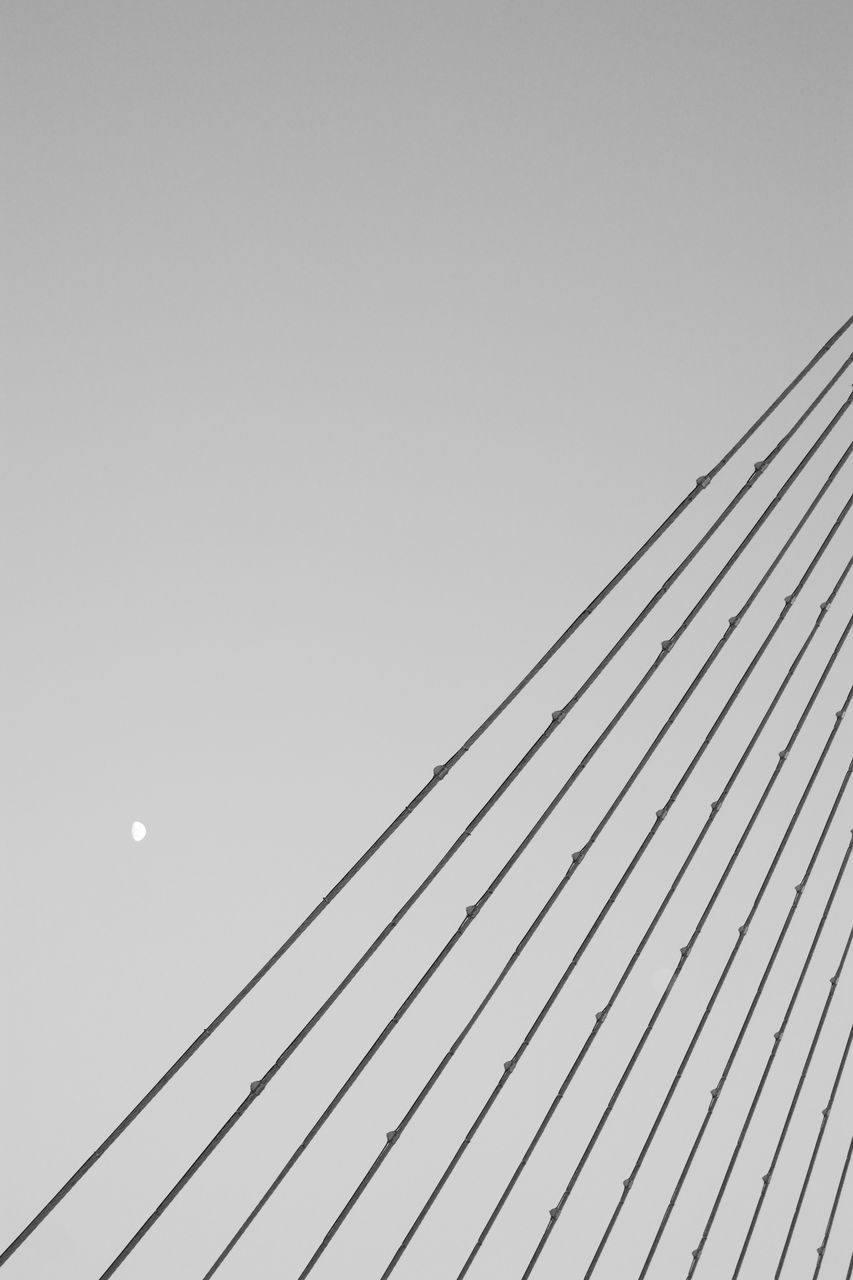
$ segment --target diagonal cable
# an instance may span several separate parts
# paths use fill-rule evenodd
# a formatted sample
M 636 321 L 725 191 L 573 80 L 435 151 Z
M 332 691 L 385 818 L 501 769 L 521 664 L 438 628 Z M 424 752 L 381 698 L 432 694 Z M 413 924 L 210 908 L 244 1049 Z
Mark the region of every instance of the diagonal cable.
M 614 719 L 514 854 L 510 858 L 475 905 L 467 909 L 465 919 L 428 968 L 425 973 L 386 1025 L 382 1031 L 205 1275 L 205 1280 L 210 1279 L 297 1161 L 452 948 L 460 938 L 480 909 L 493 893 L 546 818 L 566 792 L 615 723 Z M 732 633 L 736 623 L 750 606 L 800 529 L 833 480 L 827 480 L 808 512 L 736 617 L 732 619 L 726 632 L 647 751 L 627 783 L 579 856 L 576 854 L 568 874 L 563 878 L 518 947 L 515 950 L 504 969 L 428 1083 L 425 1092 L 429 1091 L 502 982 L 544 916 L 556 900 L 584 856 L 596 839 Z M 661 810 L 653 831 L 656 830 L 666 811 L 686 781 L 752 669 L 751 665 L 723 714 L 720 716 L 711 735 L 708 735 L 690 768 L 663 810 Z M 336 1221 L 316 1256 L 318 1258 L 388 1153 L 385 1148 L 346 1208 L 340 1221 Z M 833 535 L 843 517 L 841 515 L 825 541 L 824 546 L 813 562 L 797 589 L 798 592 Z M 852 444 L 831 475 L 833 479 L 853 448 Z M 393 1132 L 393 1136 L 387 1145 L 390 1146 L 406 1125 L 402 1123 Z M 765 643 L 765 648 L 777 628 L 775 628 Z M 786 604 L 783 617 L 791 604 Z M 616 715 L 618 720 L 625 708 Z M 756 656 L 753 666 L 761 655 Z M 793 602 L 795 595 L 789 598 Z
M 448 773 L 490 727 L 677 520 L 699 495 L 752 437 L 759 428 L 848 330 L 853 324 L 852 315 L 824 344 L 768 407 L 707 473 L 698 478 L 694 487 L 680 502 L 504 698 L 444 763 L 435 767 L 432 776 L 374 841 L 338 880 L 269 958 L 219 1012 L 35 1215 L 0 1254 L 0 1267 L 4 1264 L 186 1064 L 370 860 Z M 821 400 L 852 360 L 851 355 L 807 412 Z
M 817 1260 L 813 1274 L 813 1280 L 815 1280 L 820 1272 L 840 1199 L 843 1190 L 853 1154 L 853 1137 L 851 1139 L 840 1176 L 822 1241 L 817 1250 Z
M 760 1192 L 732 1275 L 732 1280 L 737 1280 L 763 1206 L 769 1186 L 777 1164 L 806 1079 L 810 1069 L 817 1046 L 839 983 L 853 938 L 853 928 L 851 928 L 837 969 L 830 980 L 830 986 L 787 1112 L 779 1137 L 766 1173 L 762 1176 Z
M 826 601 L 821 607 L 816 620 L 724 787 L 673 881 L 571 1066 L 499 1198 L 457 1277 L 461 1280 L 467 1273 L 595 1040 L 604 1019 L 612 1008 L 673 896 L 754 747 L 762 731 L 823 620 L 825 613 L 853 565 L 850 560 Z M 686 946 L 682 949 L 678 965 L 645 1030 L 626 1070 L 608 1104 L 606 1116 L 612 1109 L 631 1070 L 654 1026 L 698 937 L 702 930 L 808 716 L 853 626 L 851 615 L 785 747 L 779 756 L 770 779 L 743 834 L 722 873 Z M 504 1076 L 495 1088 L 491 1098 L 466 1136 L 468 1143 L 505 1080 Z M 587 1150 L 573 1178 L 573 1185 L 594 1145 L 594 1140 Z M 599 1247 L 599 1254 L 606 1243 L 606 1236 Z M 382 1280 L 390 1273 L 390 1267 L 383 1275 Z
M 792 594 L 787 599 L 779 617 L 745 671 L 702 745 L 674 790 L 624 873 L 612 896 L 605 905 L 518 1049 L 507 1064 L 493 1089 L 382 1275 L 383 1280 L 391 1274 L 506 1083 L 510 1072 L 531 1042 L 549 1009 L 553 1005 L 589 943 L 656 832 L 662 814 L 670 808 L 754 668 L 757 664 L 853 503 L 850 498 Z M 812 630 L 795 658 L 728 781 L 682 866 L 675 881 L 605 1007 L 609 1009 L 627 980 L 646 943 L 707 833 L 718 812 L 823 620 L 828 609 L 853 565 L 851 559 L 818 614 Z M 521 1172 L 519 1167 L 506 1189 L 460 1274 L 464 1275 Z M 573 1076 L 601 1025 L 596 1022 L 590 1037 L 571 1071 Z M 822 685 L 853 623 L 852 618 L 821 680 Z M 522 1167 L 540 1136 L 539 1132 L 523 1158 Z M 817 694 L 816 690 L 804 715 L 809 711 Z M 448 1056 L 457 1050 L 455 1041 Z M 799 725 L 789 747 L 799 732 Z
M 773 1041 L 764 1068 L 754 1091 L 752 1100 L 718 1189 L 697 1247 L 693 1252 L 688 1272 L 688 1279 L 693 1276 L 698 1268 L 718 1211 L 762 1094 L 766 1082 L 773 1068 L 778 1050 L 793 1011 L 797 1004 L 803 984 L 808 973 L 848 860 L 850 851 L 853 847 L 853 832 L 851 832 L 850 846 L 834 883 L 825 908 L 817 925 L 795 986 L 785 1010 L 779 1029 L 773 1034 Z
M 639 1280 L 646 1275 L 710 1121 L 736 1056 L 740 1048 L 777 956 L 841 801 L 853 770 L 852 760 L 845 774 L 802 880 L 795 888 L 794 900 L 778 933 L 775 944 L 729 1055 L 718 1083 L 711 1092 L 711 1100 L 678 1178 L 672 1195 L 669 1200 L 640 1273 Z M 749 915 L 738 931 L 738 938 L 704 1012 L 697 1030 L 655 1121 L 654 1132 L 668 1105 L 683 1070 L 683 1066 L 690 1054 L 714 1004 L 758 904 L 757 897 Z M 836 715 L 834 725 L 798 807 L 797 816 L 818 773 L 853 695 L 852 686 L 841 710 Z M 764 892 L 770 872 L 761 885 L 760 895 Z M 641 1154 L 642 1159 L 650 1144 L 648 1138 Z
M 809 1162 L 805 1174 L 774 1275 L 774 1280 L 780 1277 L 811 1177 L 820 1149 L 829 1118 L 853 1042 L 853 1026 L 851 1026 L 833 1083 L 827 1104 L 821 1113 L 821 1120 Z
M 440 872 L 476 824 L 470 822 L 456 842 L 432 869 L 332 992 L 230 1116 L 110 1264 L 99 1280 L 108 1280 L 182 1190 L 307 1036 Z M 574 780 L 607 738 L 681 636 L 700 611 L 783 497 L 838 423 L 853 399 L 850 394 L 777 492 L 721 570 L 670 638 L 663 643 L 657 657 L 588 752 L 570 779 L 550 804 L 526 839 L 527 844 L 554 810 Z M 851 444 L 836 464 L 828 479 L 787 541 L 780 557 L 792 542 L 853 449 Z M 553 714 L 551 723 L 539 740 L 540 744 L 578 698 L 577 693 L 570 704 Z M 517 765 L 486 806 L 490 807 L 536 748 L 531 748 L 521 765 Z M 741 493 L 745 493 L 766 467 L 767 459 L 756 464 Z M 475 910 L 463 922 L 463 930 L 477 914 Z M 756 592 L 779 561 L 777 557 Z M 819 401 L 815 400 L 806 412 L 805 419 Z M 513 857 L 521 856 L 522 845 Z

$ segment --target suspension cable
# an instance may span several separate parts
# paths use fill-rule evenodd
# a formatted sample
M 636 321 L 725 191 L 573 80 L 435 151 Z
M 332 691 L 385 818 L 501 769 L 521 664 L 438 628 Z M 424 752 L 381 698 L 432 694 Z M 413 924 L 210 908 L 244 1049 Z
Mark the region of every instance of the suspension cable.
M 625 710 L 623 707 L 510 858 L 504 865 L 475 905 L 468 908 L 462 922 L 389 1021 L 207 1272 L 204 1280 L 210 1279 L 292 1168 L 419 994 L 459 940 L 481 908 L 486 903 Z M 580 856 L 576 855 L 567 874 L 563 878 L 432 1077 L 414 1108 L 416 1110 L 499 987 L 539 925 L 631 786 L 732 633 L 734 618 L 721 640 L 686 692 L 631 776 L 614 804 L 587 843 Z M 791 596 L 779 620 L 706 739 L 690 768 L 658 816 L 652 835 L 686 781 L 728 711 L 732 702 L 739 692 L 790 607 L 799 591 L 833 536 L 843 516 L 840 516 L 797 588 Z M 737 616 L 738 622 L 752 602 L 832 481 L 828 480 L 806 515 Z M 345 1218 L 387 1154 L 389 1148 L 408 1124 L 408 1117 L 391 1132 L 383 1150 L 343 1215 Z M 316 1256 L 318 1258 L 341 1224 L 337 1222 Z M 853 444 L 836 466 L 832 479 L 853 449 Z M 662 660 L 659 654 L 645 680 Z M 729 563 L 731 564 L 746 544 L 746 539 Z M 841 414 L 853 398 L 851 395 L 839 414 Z
M 772 1070 L 779 1047 L 809 970 L 853 846 L 853 831 L 847 853 L 834 883 L 825 908 L 816 927 L 812 940 L 778 1030 L 774 1033 L 772 1044 L 760 1078 L 713 1203 L 697 1247 L 693 1251 L 688 1273 L 688 1279 L 694 1275 L 698 1267 L 717 1214 L 762 1094 L 766 1082 Z M 837 974 L 830 990 L 831 994 L 837 981 Z
M 853 1042 L 853 1024 L 847 1038 L 826 1106 L 821 1113 L 821 1120 L 815 1140 L 812 1152 L 805 1174 L 774 1275 L 774 1280 L 779 1280 L 809 1184 L 822 1142 L 823 1137 Z
M 749 821 L 718 881 L 687 944 L 681 951 L 678 965 L 645 1030 L 623 1078 L 608 1104 L 607 1115 L 615 1103 L 632 1067 L 651 1032 L 679 976 L 778 777 L 853 626 L 852 613 L 783 751 L 779 753 L 773 772 Z M 606 1016 L 611 1010 L 647 944 L 754 747 L 760 735 L 817 631 L 830 605 L 853 565 L 852 559 L 845 568 L 824 605 L 819 610 L 816 620 L 724 787 L 668 890 L 601 1012 Z M 604 1018 L 597 1014 L 594 1024 L 506 1185 L 456 1279 L 462 1280 L 472 1264 L 597 1036 Z M 506 1080 L 503 1076 L 466 1136 L 467 1145 Z M 592 1144 L 585 1153 L 576 1175 L 580 1173 L 592 1148 Z M 599 1254 L 606 1243 L 606 1236 L 599 1247 Z M 390 1273 L 390 1267 L 383 1275 L 382 1280 Z
M 711 1101 L 680 1173 L 673 1193 L 666 1207 L 638 1279 L 642 1280 L 647 1272 L 713 1114 L 718 1099 L 724 1087 L 734 1059 L 740 1047 L 797 907 L 849 781 L 853 767 L 851 760 L 802 880 L 795 888 L 795 897 L 777 937 L 774 947 L 725 1065 L 720 1080 L 711 1092 Z M 754 913 L 757 900 L 738 934 L 738 938 L 706 1008 L 688 1051 L 690 1053 L 724 982 L 741 941 Z M 833 727 L 821 756 L 809 782 L 810 787 L 825 758 L 853 695 L 852 686 L 841 710 L 837 713 Z M 683 1065 L 672 1084 L 656 1120 L 657 1124 L 677 1086 Z M 648 1139 L 641 1154 L 646 1154 Z M 762 886 L 762 893 L 767 881 L 766 876 Z M 798 810 L 807 796 L 805 792 Z
M 759 1217 L 795 1111 L 834 997 L 836 992 L 853 939 L 853 927 L 851 927 L 838 967 L 829 981 L 829 989 L 817 1024 L 807 1054 L 767 1171 L 761 1178 L 761 1186 L 758 1197 L 732 1276 L 732 1280 L 737 1280 Z
M 567 706 L 554 713 L 548 727 L 483 808 L 475 821 L 469 824 L 448 852 L 441 858 L 314 1014 L 260 1079 L 254 1083 L 248 1094 L 123 1248 L 99 1279 L 106 1280 L 114 1273 L 261 1093 L 266 1086 L 324 1015 L 436 877 L 471 832 L 479 819 L 504 791 L 578 698 L 578 693 Z M 800 461 L 700 599 L 670 638 L 664 641 L 655 660 L 583 760 L 573 776 L 577 775 L 599 748 L 693 620 L 799 475 L 835 427 L 853 400 L 852 392 Z M 832 471 L 831 476 L 786 543 L 786 550 L 853 448 L 852 443 Z M 545 822 L 568 789 L 568 782 L 545 811 L 530 834 L 527 843 Z M 757 462 L 735 503 L 765 470 L 768 459 Z M 804 421 L 826 392 L 809 406 L 803 417 Z M 463 930 L 477 914 L 475 909 L 462 924 Z M 524 845 L 516 852 L 519 857 Z
M 382 1275 L 381 1280 L 386 1280 L 394 1269 L 508 1080 L 509 1075 L 532 1040 L 625 883 L 655 834 L 661 818 L 656 814 L 656 819 L 613 892 L 567 967 L 540 1014 L 509 1061 L 490 1094 Z M 639 946 L 604 1008 L 609 1010 L 629 976 L 656 925 L 698 850 L 777 704 L 853 565 L 852 557 L 817 616 L 814 626 L 796 656 L 711 812 Z M 779 617 L 745 671 L 708 735 L 663 808 L 669 809 L 777 630 L 853 503 L 851 498 L 792 594 L 788 597 Z M 519 1167 L 496 1208 L 460 1275 L 464 1275 L 520 1173 Z M 808 713 L 853 624 L 852 617 L 809 703 L 803 719 Z M 589 1041 L 573 1066 L 570 1077 L 578 1067 L 600 1025 L 596 1022 Z M 522 1167 L 542 1132 L 537 1131 L 536 1137 L 525 1155 Z M 789 744 L 789 750 L 800 730 L 799 724 Z M 456 1041 L 446 1057 L 456 1052 Z
M 816 1280 L 822 1265 L 840 1199 L 846 1179 L 853 1154 L 853 1137 L 851 1139 L 840 1176 L 822 1241 L 817 1250 L 817 1260 L 813 1274 L 813 1280 Z

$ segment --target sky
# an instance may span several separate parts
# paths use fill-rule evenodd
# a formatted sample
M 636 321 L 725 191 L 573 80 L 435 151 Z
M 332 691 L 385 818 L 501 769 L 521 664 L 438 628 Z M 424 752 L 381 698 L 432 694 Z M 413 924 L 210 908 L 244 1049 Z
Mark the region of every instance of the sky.
M 3 468 L 0 468 L 3 805 L 0 808 L 0 1249 L 233 995 L 693 485 L 851 313 L 849 233 L 853 208 L 848 3 L 6 3 L 1 12 Z M 97 1278 L 853 346 L 842 342 L 7 1265 L 8 1280 Z M 586 697 L 120 1270 L 123 1277 L 200 1278 L 437 951 L 851 390 L 844 377 Z M 852 414 L 835 431 L 224 1266 L 220 1274 L 294 1278 L 850 440 Z M 376 1280 L 499 1074 L 851 491 L 845 470 L 796 541 L 644 774 L 314 1271 L 318 1279 Z M 455 1276 L 585 1035 L 853 547 L 844 525 L 395 1274 L 400 1280 Z M 853 607 L 853 580 L 829 615 L 470 1274 L 518 1280 L 653 1005 Z M 834 669 L 610 1123 L 537 1265 L 536 1280 L 582 1275 L 701 1009 L 850 685 L 849 646 Z M 596 1273 L 603 1280 L 636 1274 L 852 752 L 853 716 L 844 722 L 698 1052 Z M 654 1263 L 652 1280 L 684 1274 L 853 826 L 853 792 L 842 803 L 727 1089 Z M 853 906 L 853 867 L 840 890 L 697 1275 L 729 1275 L 826 992 Z M 842 977 L 742 1277 L 765 1276 L 775 1260 L 850 1023 L 853 963 Z M 853 1066 L 841 1084 L 786 1271 L 808 1275 L 853 1128 Z M 839 1212 L 822 1274 L 843 1277 L 853 1247 L 853 1214 Z

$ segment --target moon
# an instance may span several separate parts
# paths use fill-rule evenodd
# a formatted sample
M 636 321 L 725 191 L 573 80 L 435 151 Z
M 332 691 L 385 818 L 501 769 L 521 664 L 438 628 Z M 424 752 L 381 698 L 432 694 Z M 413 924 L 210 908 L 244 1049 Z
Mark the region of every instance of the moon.
M 131 827 L 131 834 L 133 841 L 138 842 L 143 841 L 147 833 L 146 827 L 142 822 L 137 820 L 132 822 Z

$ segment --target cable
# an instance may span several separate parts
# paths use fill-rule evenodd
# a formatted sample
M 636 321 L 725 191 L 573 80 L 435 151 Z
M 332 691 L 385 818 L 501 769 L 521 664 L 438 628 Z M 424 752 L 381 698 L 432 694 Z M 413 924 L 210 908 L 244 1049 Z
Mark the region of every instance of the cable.
M 853 626 L 852 614 L 785 747 L 779 755 L 772 774 L 744 832 L 722 873 L 685 947 L 681 950 L 679 962 L 608 1105 L 605 1115 L 612 1109 L 678 978 L 778 777 Z M 816 621 L 775 694 L 698 835 L 602 1010 L 605 1016 L 610 1012 L 691 863 L 783 693 L 825 616 L 825 606 L 821 606 Z M 604 1019 L 599 1015 L 501 1194 L 456 1279 L 466 1275 L 592 1045 Z M 502 1078 L 466 1136 L 468 1143 L 505 1082 Z M 831 603 L 853 564 L 851 559 L 836 583 L 826 605 Z M 600 1130 L 597 1131 L 573 1176 L 572 1187 L 583 1168 Z M 595 1261 L 606 1243 L 607 1234 L 599 1246 Z M 390 1266 L 383 1275 L 382 1280 L 390 1273 Z
M 853 937 L 853 927 L 851 929 L 837 969 L 830 981 L 829 990 L 793 1095 L 772 1157 L 766 1173 L 762 1176 L 760 1192 L 732 1275 L 732 1280 L 737 1280 L 763 1206 L 767 1192 L 783 1146 L 807 1076 L 810 1069 L 814 1054 L 841 977 Z
M 853 760 L 851 760 L 817 844 L 802 879 L 795 889 L 795 897 L 781 928 L 772 952 L 717 1085 L 711 1092 L 711 1101 L 680 1173 L 672 1196 L 667 1205 L 638 1279 L 642 1280 L 647 1272 L 696 1154 L 743 1039 L 796 909 L 853 771 Z M 737 940 L 695 1033 L 684 1059 L 655 1122 L 655 1129 L 670 1100 L 688 1058 L 714 1004 L 758 904 L 757 898 L 744 925 L 740 927 Z M 797 816 L 827 753 L 853 695 L 852 686 L 841 711 L 837 713 L 834 725 L 820 758 L 798 807 Z M 762 884 L 759 897 L 763 894 L 769 876 L 769 872 Z M 640 1155 L 644 1157 L 648 1144 L 648 1139 Z
M 694 487 L 581 612 L 506 696 L 444 763 L 434 769 L 433 775 L 375 840 L 338 880 L 262 966 L 232 998 L 26 1225 L 0 1255 L 0 1267 L 7 1261 L 222 1024 L 412 813 L 556 654 L 677 520 L 695 499 L 736 455 L 770 416 L 849 329 L 853 323 L 852 315 L 823 345 L 767 408 L 707 473 L 698 478 Z M 841 374 L 840 370 L 825 390 L 830 388 Z
M 838 1088 L 844 1071 L 853 1040 L 853 1026 L 851 1026 L 839 1064 L 827 1104 L 821 1113 L 821 1120 L 809 1162 L 803 1180 L 801 1188 L 774 1275 L 774 1280 L 779 1280 L 804 1199 L 806 1194 Z
M 421 991 L 462 936 L 471 921 L 494 892 L 541 826 L 568 790 L 594 753 L 605 739 L 614 725 L 624 712 L 625 706 L 617 714 L 517 849 L 505 864 L 475 905 L 468 908 L 462 923 L 450 938 L 376 1039 L 303 1140 L 293 1153 L 288 1161 L 256 1204 L 233 1237 L 205 1275 L 205 1280 L 211 1278 L 274 1192 L 291 1170 L 305 1150 Z M 492 997 L 519 956 L 546 913 L 558 897 L 581 860 L 573 861 L 568 874 L 560 882 L 523 940 L 515 950 L 508 963 L 447 1055 L 426 1088 L 427 1093 L 437 1077 L 455 1052 Z M 583 857 L 597 838 L 622 799 L 734 630 L 732 623 L 640 762 L 626 785 L 615 802 L 608 811 L 608 813 L 584 848 Z M 806 515 L 738 615 L 738 621 L 751 605 L 772 571 L 826 491 L 832 479 L 827 480 Z M 382 1162 L 387 1151 L 383 1151 L 355 1195 L 354 1200 L 357 1199 Z M 753 529 L 732 557 L 722 574 L 718 576 L 716 582 L 719 582 L 737 558 L 755 532 Z M 406 1125 L 403 1123 L 392 1131 L 393 1135 L 387 1145 L 389 1148 Z M 325 1239 L 317 1255 L 323 1251 L 340 1224 L 337 1221 L 327 1239 Z M 660 654 L 635 692 L 635 694 L 662 659 Z M 708 736 L 693 764 L 697 762 L 714 733 Z M 833 478 L 844 464 L 845 459 L 836 464 L 837 467 L 832 476 Z M 761 518 L 762 521 L 781 495 L 772 501 L 765 514 Z M 828 537 L 825 546 L 833 535 L 842 517 L 841 516 Z M 845 406 L 839 411 L 839 418 L 853 397 L 849 397 Z M 818 555 L 802 581 L 806 578 L 819 558 Z M 669 800 L 661 813 L 663 815 L 677 792 Z M 688 780 L 686 774 L 678 789 Z M 722 715 L 715 726 L 714 732 L 722 720 Z M 343 1216 L 346 1217 L 351 1204 L 345 1210 Z M 676 637 L 685 626 L 683 625 L 676 634 Z M 787 604 L 782 616 L 790 606 Z M 853 451 L 852 444 L 847 453 Z M 731 703 L 726 707 L 727 712 Z M 768 637 L 767 644 L 772 637 Z M 795 598 L 792 594 L 791 601 Z M 709 593 L 713 588 L 709 588 Z M 666 651 L 662 649 L 662 654 Z M 658 818 L 659 824 L 661 817 Z
M 697 1248 L 693 1251 L 688 1273 L 688 1280 L 696 1272 L 731 1175 L 741 1150 L 766 1082 L 772 1069 L 779 1047 L 808 972 L 851 852 L 853 848 L 853 831 L 850 844 L 833 886 L 823 913 L 819 921 L 779 1028 L 774 1034 L 771 1048 L 748 1110 L 710 1211 Z M 794 907 L 799 900 L 799 894 L 795 899 Z M 802 1087 L 802 1077 L 798 1089 Z
M 813 1274 L 813 1280 L 818 1276 L 822 1265 L 842 1191 L 845 1183 L 853 1152 L 853 1138 L 851 1138 L 831 1209 L 822 1241 L 817 1250 L 818 1257 Z
M 302 1029 L 260 1079 L 254 1083 L 249 1093 L 165 1196 L 104 1272 L 100 1280 L 108 1280 L 238 1121 L 292 1054 L 440 872 L 477 823 L 473 821 L 422 881 Z M 602 744 L 709 598 L 796 479 L 840 420 L 853 400 L 852 392 L 797 465 L 712 583 L 672 636 L 664 642 L 655 660 L 575 771 L 576 776 Z M 495 801 L 558 723 L 565 717 L 567 707 L 554 713 L 547 729 L 480 812 L 477 821 Z M 786 550 L 853 448 L 852 443 L 785 545 Z M 568 782 L 551 803 L 530 834 L 527 843 L 547 819 L 569 787 Z M 766 459 L 756 464 L 741 493 L 732 501 L 737 502 L 767 466 Z M 803 415 L 803 421 L 825 394 L 825 389 Z M 463 922 L 463 930 L 476 915 L 476 909 Z M 524 846 L 520 846 L 513 858 L 519 856 Z

